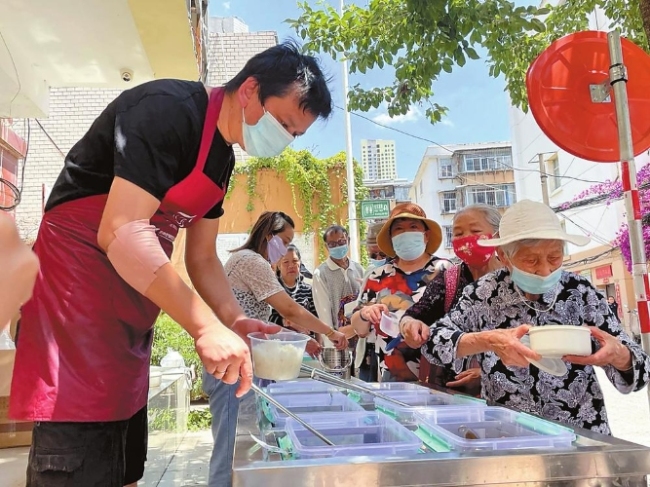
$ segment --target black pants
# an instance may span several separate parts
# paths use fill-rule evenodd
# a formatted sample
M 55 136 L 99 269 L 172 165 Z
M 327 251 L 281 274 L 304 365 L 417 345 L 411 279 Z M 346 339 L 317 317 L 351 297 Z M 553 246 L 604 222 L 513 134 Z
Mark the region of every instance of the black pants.
M 129 419 L 121 421 L 84 423 L 66 422 L 38 422 L 34 425 L 32 446 L 29 454 L 26 487 L 120 487 L 137 481 L 143 477 L 147 448 L 147 411 L 146 406 Z
M 378 364 L 375 349 L 375 343 L 367 343 L 366 346 L 365 356 L 359 368 L 359 379 L 368 382 L 377 382 L 378 378 Z

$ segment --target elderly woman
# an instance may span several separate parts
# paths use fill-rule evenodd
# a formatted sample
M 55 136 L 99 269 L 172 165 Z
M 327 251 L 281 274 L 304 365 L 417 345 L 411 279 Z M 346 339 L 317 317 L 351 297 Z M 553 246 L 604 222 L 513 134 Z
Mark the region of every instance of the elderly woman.
M 411 349 L 403 342 L 381 329 L 380 323 L 383 312 L 392 312 L 400 319 L 404 312 L 420 299 L 427 285 L 438 271 L 442 268 L 440 259 L 433 254 L 438 248 L 441 242 L 441 229 L 438 224 L 428 218 L 420 206 L 410 203 L 396 205 L 377 237 L 378 246 L 385 255 L 393 259 L 383 265 L 374 268 L 368 276 L 359 299 L 359 309 L 352 314 L 351 323 L 359 337 L 369 337 L 369 341 L 375 341 L 375 349 L 378 356 L 379 370 L 383 380 L 414 381 L 418 378 L 420 351 Z
M 452 246 L 457 257 L 461 260 L 460 264 L 437 274 L 427 287 L 420 301 L 407 310 L 400 322 L 400 331 L 406 343 L 411 347 L 418 348 L 423 344 L 422 336 L 428 332 L 428 327 L 441 318 L 458 302 L 464 288 L 484 275 L 503 266 L 497 257 L 495 247 L 485 247 L 478 245 L 481 240 L 492 238 L 498 231 L 501 215 L 497 208 L 482 204 L 477 204 L 464 207 L 455 213 L 452 224 Z M 457 375 L 449 368 L 431 365 L 427 369 L 428 361 L 420 365 L 420 380 L 439 386 L 456 388 L 473 395 L 478 394 L 480 387 L 480 370 L 473 359 L 461 373 Z
M 302 262 L 300 251 L 295 245 L 291 244 L 286 247 L 286 253 L 279 261 L 277 265 L 277 274 L 278 280 L 287 294 L 297 303 L 311 313 L 312 315 L 317 316 L 312 293 L 312 287 L 305 282 L 305 278 L 301 272 Z M 292 329 L 298 332 L 308 334 L 314 337 L 316 333 L 298 325 L 283 317 L 278 310 L 272 308 L 269 321 L 284 327 Z
M 423 356 L 431 362 L 453 366 L 459 371 L 463 357 L 479 354 L 482 374 L 482 395 L 492 404 L 500 404 L 579 427 L 606 434 L 610 433 L 603 397 L 594 369 L 595 365 L 602 367 L 613 385 L 624 394 L 643 387 L 649 381 L 650 359 L 632 339 L 626 335 L 601 294 L 586 279 L 562 269 L 565 241 L 580 246 L 588 244 L 588 237 L 566 234 L 553 210 L 544 204 L 523 200 L 507 210 L 500 223 L 498 239 L 480 240 L 481 245 L 497 246 L 498 255 L 505 268 L 488 274 L 466 287 L 461 298 L 449 314 L 430 327 L 430 338 L 422 348 Z M 520 341 L 531 327 L 551 325 L 588 325 L 591 332 L 594 353 L 588 356 L 566 356 L 561 359 L 544 359 Z

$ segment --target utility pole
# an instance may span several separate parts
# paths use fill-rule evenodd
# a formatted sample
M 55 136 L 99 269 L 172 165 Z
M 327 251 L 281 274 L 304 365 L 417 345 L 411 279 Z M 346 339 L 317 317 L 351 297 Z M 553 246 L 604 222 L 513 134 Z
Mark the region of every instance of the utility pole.
M 350 257 L 354 262 L 359 262 L 359 237 L 356 206 L 354 171 L 352 148 L 352 139 L 350 114 L 348 106 L 348 93 L 349 89 L 348 82 L 348 62 L 343 54 L 342 67 L 343 92 L 344 100 L 345 122 L 346 138 L 346 147 L 347 163 L 346 161 L 347 177 L 348 209 L 348 217 L 350 244 Z M 340 15 L 343 16 L 344 4 L 344 0 L 340 0 Z
M 539 167 L 541 183 L 543 203 L 550 207 L 549 198 L 547 181 L 548 177 L 545 166 L 544 161 L 544 153 L 538 154 L 539 162 Z

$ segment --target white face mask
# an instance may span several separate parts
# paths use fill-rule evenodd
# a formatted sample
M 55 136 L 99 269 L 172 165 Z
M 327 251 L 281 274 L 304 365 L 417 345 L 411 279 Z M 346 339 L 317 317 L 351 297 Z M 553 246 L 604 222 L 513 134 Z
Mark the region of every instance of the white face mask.
M 255 125 L 248 125 L 245 120 L 244 111 L 242 107 L 242 132 L 245 151 L 250 155 L 256 157 L 273 157 L 281 153 L 295 138 L 268 112 L 264 108 L 264 114 Z

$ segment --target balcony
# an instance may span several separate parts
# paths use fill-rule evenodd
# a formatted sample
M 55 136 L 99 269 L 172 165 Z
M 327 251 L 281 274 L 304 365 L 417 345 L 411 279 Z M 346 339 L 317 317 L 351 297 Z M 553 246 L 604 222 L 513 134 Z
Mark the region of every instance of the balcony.
M 69 86 L 125 89 L 153 79 L 169 77 L 198 80 L 205 74 L 205 51 L 207 32 L 207 0 L 2 0 L 0 7 L 0 117 L 26 118 L 48 116 L 48 88 Z

